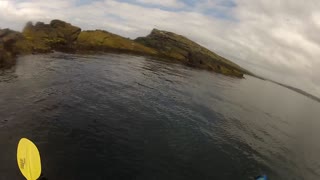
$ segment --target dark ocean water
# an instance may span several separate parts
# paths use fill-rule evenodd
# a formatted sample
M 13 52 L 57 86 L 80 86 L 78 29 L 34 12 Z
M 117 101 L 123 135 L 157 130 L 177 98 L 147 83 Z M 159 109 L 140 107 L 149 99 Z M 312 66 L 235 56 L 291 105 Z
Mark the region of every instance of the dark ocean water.
M 128 180 L 180 180 L 194 179 L 223 180 L 248 180 L 259 174 L 268 174 L 271 180 L 315 180 L 320 178 L 320 104 L 297 93 L 280 86 L 251 77 L 236 79 L 204 71 L 192 69 L 181 65 L 173 64 L 141 57 L 118 55 L 71 55 L 56 53 L 48 55 L 34 55 L 20 58 L 16 67 L 0 74 L 0 180 L 23 179 L 16 165 L 16 148 L 20 137 L 26 137 L 34 141 L 39 148 L 42 158 L 43 172 L 49 180 L 123 179 Z

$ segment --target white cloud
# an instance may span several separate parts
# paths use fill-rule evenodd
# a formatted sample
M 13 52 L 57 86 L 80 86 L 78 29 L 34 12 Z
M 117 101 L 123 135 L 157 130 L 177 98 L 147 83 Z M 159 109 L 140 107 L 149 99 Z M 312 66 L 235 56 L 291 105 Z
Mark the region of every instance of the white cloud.
M 180 8 L 184 6 L 184 3 L 180 2 L 182 1 L 177 0 L 136 0 L 137 2 L 147 4 L 155 5 L 159 5 L 164 7 L 175 8 Z
M 144 36 L 149 33 L 152 28 L 157 28 L 172 31 L 186 36 L 193 40 L 226 57 L 231 59 L 256 73 L 293 86 L 298 87 L 320 96 L 320 70 L 320 38 L 319 34 L 320 28 L 320 1 L 316 0 L 299 1 L 285 0 L 274 1 L 252 0 L 236 0 L 234 4 L 229 5 L 221 0 L 206 0 L 200 1 L 193 7 L 181 4 L 181 1 L 175 0 L 155 1 L 137 0 L 133 3 L 113 0 L 95 1 L 76 7 L 76 0 L 70 1 L 59 0 L 53 1 L 32 1 L 12 0 L 8 1 L 0 0 L 0 27 L 8 27 L 20 30 L 28 20 L 47 22 L 56 18 L 65 20 L 84 29 L 104 29 L 128 37 L 134 38 L 138 36 Z M 160 6 L 157 8 L 145 7 L 135 2 L 154 4 Z M 184 10 L 174 11 L 163 9 L 163 7 L 183 7 Z M 219 16 L 227 16 L 228 18 L 219 18 Z

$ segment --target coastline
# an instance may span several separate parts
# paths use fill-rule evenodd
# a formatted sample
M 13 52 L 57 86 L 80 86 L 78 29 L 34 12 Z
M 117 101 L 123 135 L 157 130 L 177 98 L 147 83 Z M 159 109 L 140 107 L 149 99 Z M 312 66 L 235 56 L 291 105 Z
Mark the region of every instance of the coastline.
M 170 32 L 154 29 L 147 37 L 140 37 L 134 40 L 127 38 L 102 30 L 98 30 L 82 31 L 81 28 L 74 26 L 69 23 L 59 20 L 53 20 L 48 24 L 38 22 L 34 24 L 32 22 L 28 22 L 22 32 L 19 32 L 8 29 L 0 29 L 0 68 L 6 68 L 14 66 L 17 57 L 30 54 L 49 53 L 55 51 L 67 53 L 78 53 L 82 54 L 104 52 L 109 53 L 130 54 L 157 57 L 184 64 L 195 68 L 207 70 L 233 77 L 243 78 L 244 74 L 253 75 L 249 72 L 236 64 L 214 53 L 185 37 Z

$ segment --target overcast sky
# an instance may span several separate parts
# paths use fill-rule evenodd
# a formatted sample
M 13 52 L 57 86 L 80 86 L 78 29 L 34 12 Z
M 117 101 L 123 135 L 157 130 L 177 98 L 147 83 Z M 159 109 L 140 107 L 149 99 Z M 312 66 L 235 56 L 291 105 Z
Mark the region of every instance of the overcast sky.
M 184 35 L 193 40 L 259 75 L 300 88 L 320 97 L 320 0 L 190 0 L 68 0 L 0 0 L 0 28 L 9 28 L 21 31 L 27 20 L 48 22 L 52 19 L 59 19 L 67 21 L 84 29 L 103 29 L 127 37 L 134 38 L 147 35 L 154 28 L 171 31 Z

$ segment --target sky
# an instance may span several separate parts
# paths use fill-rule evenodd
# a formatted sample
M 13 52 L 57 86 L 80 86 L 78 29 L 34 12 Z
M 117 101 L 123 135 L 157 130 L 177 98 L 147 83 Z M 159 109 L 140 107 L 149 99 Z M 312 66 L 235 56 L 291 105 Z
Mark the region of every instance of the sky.
M 265 0 L 91 0 L 0 0 L 0 28 L 9 28 L 20 31 L 22 30 L 27 21 L 40 21 L 48 23 L 53 19 L 61 19 L 80 27 L 84 30 L 93 29 L 103 29 L 130 38 L 145 36 L 154 28 L 170 31 L 183 35 L 217 53 L 227 58 L 258 75 L 299 88 L 320 97 L 320 0 L 279 0 L 275 1 Z

